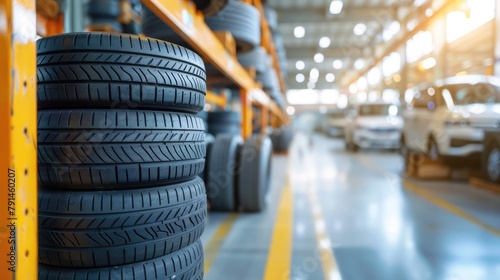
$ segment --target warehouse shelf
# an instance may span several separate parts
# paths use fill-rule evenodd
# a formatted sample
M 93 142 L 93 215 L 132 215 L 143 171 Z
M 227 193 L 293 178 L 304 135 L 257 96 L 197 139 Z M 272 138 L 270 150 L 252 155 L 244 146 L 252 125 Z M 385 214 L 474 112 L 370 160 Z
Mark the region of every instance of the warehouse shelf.
M 196 51 L 207 61 L 219 70 L 236 85 L 240 88 L 241 92 L 242 110 L 242 133 L 245 138 L 252 134 L 252 104 L 256 103 L 260 106 L 269 108 L 281 121 L 286 121 L 286 117 L 279 108 L 261 88 L 254 80 L 246 69 L 240 65 L 236 58 L 229 54 L 222 43 L 219 41 L 212 31 L 205 23 L 203 15 L 197 11 L 195 6 L 191 1 L 183 0 L 142 0 L 143 4 L 145 5 L 174 30 Z M 269 48 L 274 47 L 271 42 Z

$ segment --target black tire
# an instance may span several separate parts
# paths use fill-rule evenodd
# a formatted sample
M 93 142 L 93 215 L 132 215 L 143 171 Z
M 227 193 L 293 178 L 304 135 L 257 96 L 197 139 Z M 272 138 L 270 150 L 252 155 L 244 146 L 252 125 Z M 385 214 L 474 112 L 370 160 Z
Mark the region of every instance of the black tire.
M 202 11 L 205 17 L 209 17 L 214 15 L 222 9 L 223 9 L 226 4 L 227 4 L 229 0 L 194 0 L 194 2 L 198 9 Z
M 209 156 L 210 159 L 208 167 L 208 181 L 206 185 L 207 191 L 207 197 L 211 204 L 211 209 L 219 211 L 232 211 L 236 210 L 237 205 L 237 183 L 236 178 L 238 158 L 238 153 L 240 148 L 243 143 L 242 137 L 238 135 L 220 134 L 216 136 L 216 137 Z
M 62 109 L 103 108 L 153 109 L 195 113 L 200 111 L 205 104 L 206 79 L 203 61 L 196 53 L 173 44 L 139 36 L 99 33 L 70 33 L 39 39 L 37 43 L 37 79 L 38 105 L 39 109 L 58 108 Z
M 486 178 L 491 181 L 495 183 L 500 183 L 500 176 L 499 172 L 500 168 L 499 160 L 498 156 L 500 156 L 500 148 L 499 144 L 493 142 L 487 146 L 484 153 L 483 158 L 484 156 L 483 163 L 483 173 Z
M 141 28 L 140 24 L 133 20 L 127 24 L 122 24 L 123 33 L 130 34 L 140 34 L 141 32 L 142 26 Z
M 270 7 L 266 5 L 263 5 L 264 13 L 270 29 L 274 31 L 276 31 L 278 27 L 278 18 L 276 10 L 275 10 Z
M 216 135 L 225 133 L 230 134 L 241 134 L 241 113 L 234 111 L 222 111 L 218 112 L 209 112 L 207 122 L 208 120 L 208 132 L 211 134 Z
M 441 159 L 441 157 L 437 143 L 434 138 L 435 137 L 430 136 L 428 140 L 427 147 L 427 157 L 432 160 L 436 160 L 436 161 Z
M 55 279 L 62 280 L 98 280 L 105 279 L 128 280 L 153 280 L 176 279 L 186 279 L 203 280 L 203 250 L 201 241 L 196 241 L 195 243 L 175 253 L 166 255 L 152 260 L 134 263 L 126 265 L 101 268 L 88 268 L 84 269 L 66 268 L 55 267 L 43 265 L 39 265 L 38 280 L 51 280 Z
M 238 55 L 238 60 L 242 66 L 247 67 L 253 67 L 258 73 L 262 73 L 266 72 L 266 70 L 270 68 L 271 63 L 269 55 L 268 55 L 263 47 L 257 47 L 252 50 L 248 52 Z
M 215 137 L 211 134 L 206 134 L 205 143 L 206 148 L 205 165 L 204 170 L 201 174 L 201 178 L 203 178 L 204 182 L 208 182 L 208 165 L 210 161 L 210 155 L 213 145 L 215 141 Z
M 112 29 L 115 32 L 122 32 L 123 30 L 122 25 L 115 20 L 117 19 L 111 18 L 107 18 L 99 17 L 97 18 L 91 18 L 90 20 L 93 30 L 96 30 L 96 28 L 101 27 L 100 29 L 104 30 L 104 25 L 106 28 L 106 30 Z
M 146 36 L 173 43 L 184 47 L 192 50 L 192 47 L 179 35 L 169 26 L 158 17 L 150 10 L 145 6 L 143 6 L 143 23 L 142 28 L 143 32 Z
M 237 48 L 237 53 L 243 53 L 251 50 L 260 45 L 261 37 L 260 13 L 254 6 L 238 1 L 229 1 L 225 7 L 213 16 L 205 19 L 208 26 L 215 31 L 230 31 L 232 34 L 235 40 Z
M 170 113 L 154 111 L 112 110 L 60 110 L 58 111 L 40 111 L 38 117 L 38 135 L 39 183 L 41 187 L 47 187 L 65 189 L 121 189 L 154 186 L 190 179 L 203 171 L 205 153 L 204 140 L 205 134 L 202 120 L 194 116 L 182 113 Z
M 204 183 L 197 177 L 191 181 L 153 188 L 113 191 L 93 191 L 77 192 L 40 190 L 39 197 L 39 262 L 43 264 L 62 267 L 85 268 L 114 266 L 149 260 L 178 251 L 199 239 L 204 229 L 206 214 L 206 199 Z
M 120 0 L 91 0 L 88 4 L 88 8 L 87 13 L 89 16 L 96 17 L 103 17 L 112 18 L 116 19 L 121 13 Z
M 279 82 L 277 74 L 274 68 L 270 67 L 268 67 L 265 72 L 257 74 L 257 81 L 261 82 L 263 89 L 268 91 L 272 91 L 279 90 Z
M 263 135 L 256 135 L 247 139 L 243 145 L 240 157 L 239 167 L 241 171 L 238 178 L 240 209 L 244 211 L 253 212 L 262 211 L 266 206 L 266 197 L 270 188 L 271 168 L 272 141 L 267 136 Z

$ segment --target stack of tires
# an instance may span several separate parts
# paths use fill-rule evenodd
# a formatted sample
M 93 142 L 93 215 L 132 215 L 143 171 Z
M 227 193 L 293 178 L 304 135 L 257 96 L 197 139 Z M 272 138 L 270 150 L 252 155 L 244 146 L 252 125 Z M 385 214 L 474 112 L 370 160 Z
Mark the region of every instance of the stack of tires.
M 205 151 L 204 141 L 205 135 L 203 121 L 194 115 L 203 108 L 206 88 L 204 65 L 200 57 L 193 52 L 166 42 L 129 35 L 116 35 L 101 33 L 72 33 L 40 39 L 37 43 L 38 106 L 39 209 L 39 279 L 203 279 L 203 249 L 199 239 L 204 229 L 206 216 L 206 197 L 204 182 L 197 175 L 203 170 Z
M 282 127 L 274 130 L 271 134 L 271 138 L 273 145 L 273 149 L 275 153 L 286 153 L 288 150 L 292 141 L 293 137 L 293 131 L 291 126 L 284 126 Z

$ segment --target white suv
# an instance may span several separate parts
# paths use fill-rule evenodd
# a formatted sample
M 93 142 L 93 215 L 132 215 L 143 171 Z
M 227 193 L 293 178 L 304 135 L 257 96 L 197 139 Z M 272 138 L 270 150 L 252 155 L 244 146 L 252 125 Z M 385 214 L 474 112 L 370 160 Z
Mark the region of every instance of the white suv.
M 399 148 L 401 135 L 401 131 L 403 123 L 400 111 L 400 105 L 393 103 L 379 102 L 367 103 L 356 104 L 353 109 L 349 111 L 345 128 L 345 135 L 346 147 L 348 150 L 355 151 L 359 148 L 378 148 L 395 149 Z
M 426 154 L 432 159 L 467 158 L 479 158 L 483 148 L 484 129 L 500 127 L 500 79 L 486 76 L 460 76 L 443 80 L 414 90 L 414 96 L 404 113 L 404 123 L 402 139 L 402 152 L 405 157 L 408 151 Z

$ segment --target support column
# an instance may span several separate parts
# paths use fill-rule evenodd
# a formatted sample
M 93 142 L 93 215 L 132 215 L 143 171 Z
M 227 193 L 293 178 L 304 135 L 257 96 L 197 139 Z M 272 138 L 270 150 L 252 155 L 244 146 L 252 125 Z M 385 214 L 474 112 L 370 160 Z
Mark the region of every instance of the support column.
M 248 91 L 244 90 L 246 89 L 241 89 L 240 92 L 241 104 L 241 108 L 242 122 L 241 127 L 242 137 L 245 139 L 251 136 L 252 134 L 252 105 L 251 96 Z
M 2 279 L 37 279 L 38 252 L 37 213 L 37 172 L 36 81 L 36 13 L 34 0 L 1 0 L 0 5 L 0 69 L 0 204 L 0 269 L 2 273 Z

